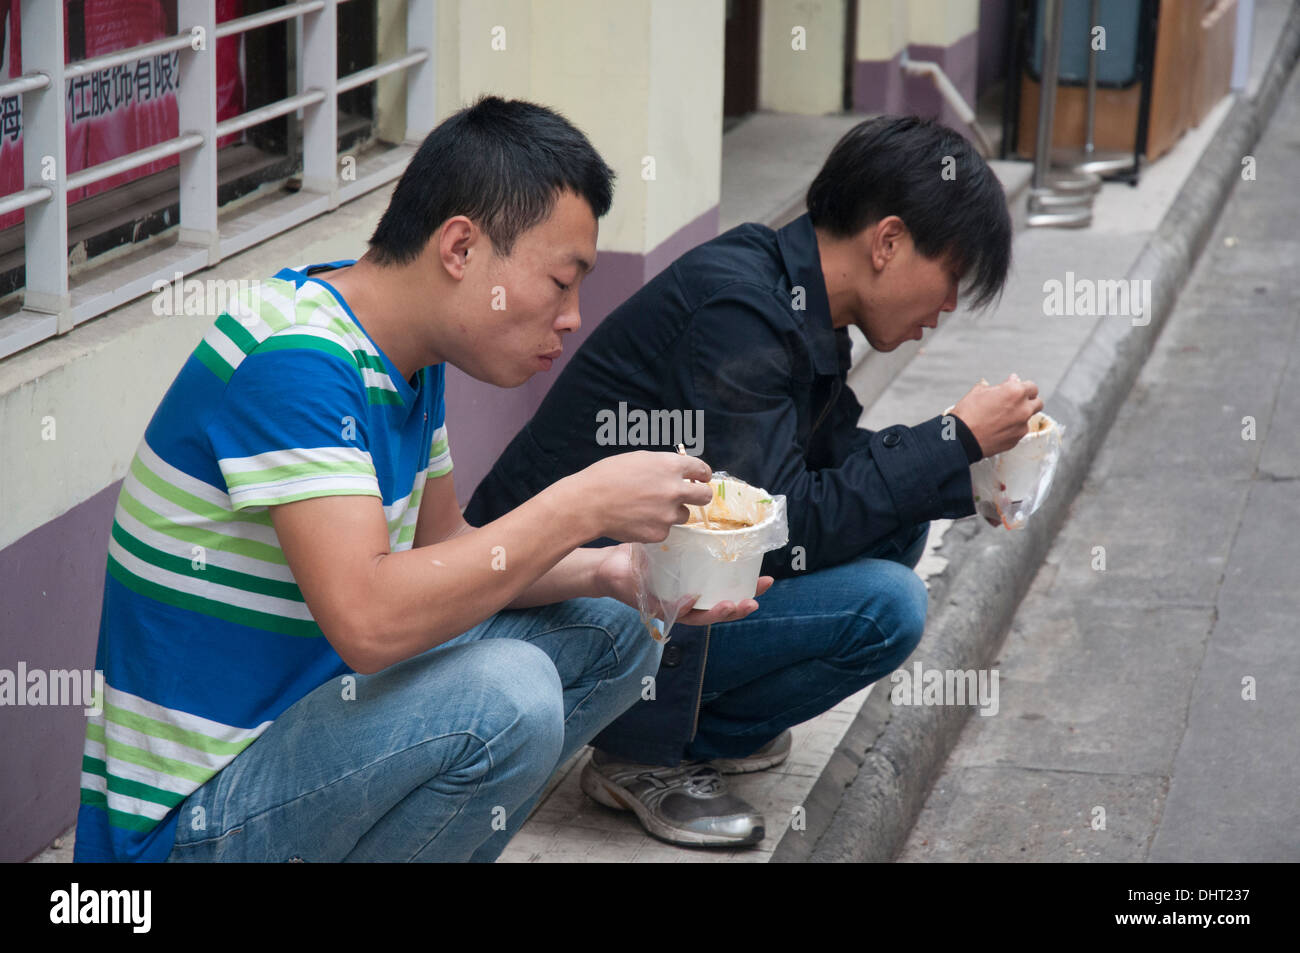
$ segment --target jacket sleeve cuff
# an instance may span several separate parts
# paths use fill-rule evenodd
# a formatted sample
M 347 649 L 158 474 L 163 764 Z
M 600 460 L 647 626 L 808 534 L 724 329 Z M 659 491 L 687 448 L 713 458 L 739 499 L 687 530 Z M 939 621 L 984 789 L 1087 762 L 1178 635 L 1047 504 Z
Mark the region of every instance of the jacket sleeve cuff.
M 968 463 L 973 464 L 983 458 L 983 451 L 973 433 L 962 420 L 954 415 L 955 425 L 958 437 L 967 455 Z

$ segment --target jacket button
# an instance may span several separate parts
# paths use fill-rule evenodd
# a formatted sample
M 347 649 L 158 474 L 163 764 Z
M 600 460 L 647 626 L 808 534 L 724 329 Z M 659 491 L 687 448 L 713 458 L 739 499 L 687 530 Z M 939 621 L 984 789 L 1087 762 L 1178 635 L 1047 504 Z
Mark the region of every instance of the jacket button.
M 675 667 L 680 663 L 681 657 L 681 649 L 679 645 L 669 644 L 664 649 L 661 659 L 663 665 L 670 667 Z
M 884 436 L 882 442 L 885 447 L 889 447 L 891 448 L 898 445 L 901 440 L 900 436 L 895 432 L 891 432 Z

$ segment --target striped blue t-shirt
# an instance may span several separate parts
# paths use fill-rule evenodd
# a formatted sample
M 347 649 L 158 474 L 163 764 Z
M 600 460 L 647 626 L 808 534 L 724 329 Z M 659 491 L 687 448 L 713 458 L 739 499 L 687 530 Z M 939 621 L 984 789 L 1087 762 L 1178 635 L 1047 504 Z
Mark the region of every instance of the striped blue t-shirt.
M 181 802 L 246 748 L 288 707 L 324 682 L 350 672 L 312 618 L 277 540 L 268 506 L 327 495 L 367 495 L 381 498 L 393 552 L 411 548 L 425 480 L 451 472 L 444 417 L 443 365 L 424 367 L 408 382 L 378 348 L 342 298 L 314 271 L 352 264 L 345 261 L 280 271 L 272 280 L 257 283 L 216 319 L 174 380 L 147 428 L 119 495 L 111 535 L 96 664 L 106 674 L 102 713 L 87 722 L 74 859 L 162 861 L 172 850 Z

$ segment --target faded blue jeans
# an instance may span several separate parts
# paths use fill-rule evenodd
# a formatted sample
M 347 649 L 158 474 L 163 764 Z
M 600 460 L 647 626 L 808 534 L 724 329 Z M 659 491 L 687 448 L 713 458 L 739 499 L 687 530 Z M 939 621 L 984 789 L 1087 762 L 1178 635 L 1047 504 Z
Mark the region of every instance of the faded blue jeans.
M 576 599 L 540 608 L 502 612 L 438 647 L 372 675 L 357 675 L 353 693 L 337 679 L 322 685 L 288 708 L 255 742 L 181 804 L 175 844 L 167 861 L 493 861 L 523 823 L 553 771 L 639 698 L 643 678 L 656 673 L 663 647 L 649 636 L 636 611 L 612 599 Z
M 704 675 L 696 735 L 684 754 L 688 761 L 743 757 L 753 753 L 787 728 L 813 718 L 900 667 L 919 642 L 924 629 L 928 603 L 927 588 L 914 569 L 925 549 L 929 522 L 903 528 L 855 561 L 778 581 L 759 599 L 759 609 L 743 620 L 713 625 Z

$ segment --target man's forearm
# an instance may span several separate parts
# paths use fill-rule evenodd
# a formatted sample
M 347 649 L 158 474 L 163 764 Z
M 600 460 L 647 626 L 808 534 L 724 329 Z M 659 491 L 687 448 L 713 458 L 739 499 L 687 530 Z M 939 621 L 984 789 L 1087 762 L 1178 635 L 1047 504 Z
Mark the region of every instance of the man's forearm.
M 567 510 L 560 491 L 545 493 L 485 527 L 460 531 L 447 539 L 431 545 L 376 557 L 368 587 L 371 598 L 364 635 L 366 666 L 376 671 L 447 641 L 516 601 L 570 555 L 572 550 L 595 537 L 587 527 L 560 516 Z M 591 557 L 567 561 L 554 580 L 543 584 L 540 594 L 577 590 Z M 552 598 L 518 604 L 542 604 Z
M 603 596 L 608 594 L 598 589 L 597 570 L 602 560 L 608 556 L 608 550 L 580 548 L 567 555 L 508 604 L 507 608 L 516 609 L 546 605 L 574 598 Z

